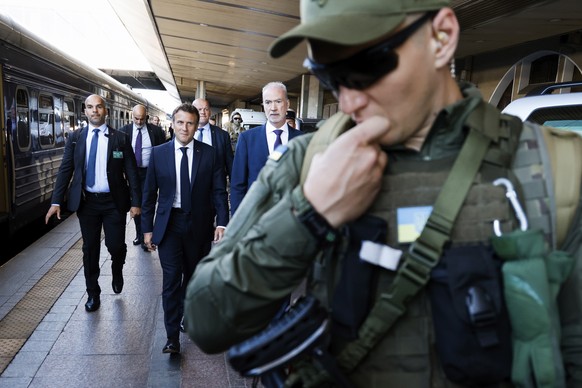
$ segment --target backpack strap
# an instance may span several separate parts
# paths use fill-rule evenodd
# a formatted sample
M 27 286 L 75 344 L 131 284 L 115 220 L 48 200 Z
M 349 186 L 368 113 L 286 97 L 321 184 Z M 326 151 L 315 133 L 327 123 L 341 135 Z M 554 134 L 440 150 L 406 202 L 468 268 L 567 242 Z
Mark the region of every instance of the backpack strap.
M 551 167 L 551 175 L 553 178 L 553 185 L 549 187 L 553 190 L 553 194 L 555 198 L 555 205 L 556 223 L 555 227 L 556 243 L 556 247 L 560 247 L 565 239 L 578 206 L 580 194 L 580 189 L 582 181 L 582 137 L 574 132 L 544 126 L 538 127 L 543 137 L 546 147 L 542 148 L 542 152 L 546 150 Z

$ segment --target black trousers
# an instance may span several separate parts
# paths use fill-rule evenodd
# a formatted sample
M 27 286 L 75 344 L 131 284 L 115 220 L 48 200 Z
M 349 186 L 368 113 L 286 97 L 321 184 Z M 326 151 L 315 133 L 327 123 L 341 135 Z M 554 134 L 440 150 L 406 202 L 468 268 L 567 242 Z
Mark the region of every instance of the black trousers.
M 77 212 L 83 241 L 83 262 L 87 293 L 91 296 L 99 296 L 101 292 L 98 281 L 100 273 L 99 258 L 100 260 L 101 231 L 104 230 L 105 236 L 105 244 L 111 256 L 112 262 L 112 266 L 123 266 L 126 257 L 127 247 L 125 243 L 126 213 L 119 211 L 116 207 L 112 197 L 109 193 L 100 193 L 98 194 L 86 193 L 80 207 Z
M 166 231 L 162 240 L 158 246 L 160 262 L 162 268 L 163 282 L 162 298 L 164 314 L 164 322 L 168 339 L 175 339 L 179 337 L 179 327 L 183 314 L 185 290 L 199 261 L 210 252 L 211 240 L 206 241 L 192 232 L 191 216 L 175 208 L 171 213 Z
M 136 230 L 136 238 L 141 242 L 143 242 L 143 235 L 141 227 L 141 215 L 138 215 L 134 217 L 135 226 Z M 138 168 L 138 172 L 140 184 L 141 191 L 143 196 L 145 184 L 146 177 L 147 173 L 147 168 Z

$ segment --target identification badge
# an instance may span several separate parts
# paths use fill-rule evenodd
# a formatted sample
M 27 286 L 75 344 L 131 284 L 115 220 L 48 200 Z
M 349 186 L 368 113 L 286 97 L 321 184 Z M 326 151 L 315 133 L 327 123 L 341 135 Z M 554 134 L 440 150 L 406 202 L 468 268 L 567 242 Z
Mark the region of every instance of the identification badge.
M 400 243 L 410 243 L 415 241 L 420 235 L 432 211 L 432 206 L 422 206 L 418 207 L 397 208 L 398 241 Z
M 113 158 L 118 159 L 122 159 L 123 157 L 123 152 L 121 151 L 113 151 Z

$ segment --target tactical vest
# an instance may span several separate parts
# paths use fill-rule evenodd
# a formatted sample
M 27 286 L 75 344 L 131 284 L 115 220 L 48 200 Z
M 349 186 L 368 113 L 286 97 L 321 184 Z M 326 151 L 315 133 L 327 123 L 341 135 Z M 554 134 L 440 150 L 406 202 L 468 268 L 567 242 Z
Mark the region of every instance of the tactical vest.
M 483 132 L 489 131 L 483 123 L 494 118 L 497 134 L 485 133 L 493 139 L 462 206 L 451 233 L 446 250 L 483 245 L 493 236 L 493 220 L 499 220 L 504 233 L 516 229 L 519 225 L 503 187 L 493 186 L 492 181 L 498 178 L 508 178 L 517 189 L 521 203 L 525 205 L 531 228 L 542 229 L 548 246 L 554 248 L 566 238 L 565 234 L 578 202 L 577 194 L 571 193 L 569 198 L 558 205 L 565 209 L 561 217 L 567 219 L 567 223 L 556 221 L 557 210 L 552 207 L 555 202 L 552 177 L 546 153 L 539 149 L 545 143 L 540 127 L 521 123 L 517 118 L 498 114 L 486 109 L 483 102 L 466 120 L 466 127 Z M 407 305 L 406 311 L 361 361 L 348 372 L 349 378 L 358 386 L 456 387 L 461 386 L 450 382 L 443 373 L 435 348 L 435 337 L 429 297 L 423 288 Z M 358 330 L 376 300 L 386 292 L 394 280 L 395 272 L 379 267 L 358 271 L 359 263 L 346 264 L 344 260 L 349 238 L 360 238 L 348 235 L 334 249 L 322 252 L 316 260 L 310 276 L 308 288 L 332 313 L 335 323 L 330 350 L 341 358 L 346 345 L 358 337 Z M 364 225 L 362 231 L 354 230 L 352 234 L 363 233 L 368 240 L 370 231 L 378 231 L 377 239 L 384 239 L 388 246 L 406 249 L 398 240 L 397 209 L 433 205 L 456 159 L 450 158 L 436 161 L 390 161 L 382 181 L 382 189 L 375 202 L 361 221 Z M 300 379 L 305 386 L 318 386 L 325 380 L 325 373 L 306 362 L 297 366 L 301 372 L 291 376 L 287 383 L 290 387 Z M 322 150 L 349 125 L 347 117 L 337 116 L 329 119 L 332 132 L 320 135 L 320 144 L 309 145 L 314 153 Z M 572 186 L 578 191 L 581 179 L 575 178 Z M 346 289 L 347 283 L 357 286 Z M 308 163 L 303 169 L 304 177 L 308 167 Z M 556 224 L 564 225 L 557 231 Z

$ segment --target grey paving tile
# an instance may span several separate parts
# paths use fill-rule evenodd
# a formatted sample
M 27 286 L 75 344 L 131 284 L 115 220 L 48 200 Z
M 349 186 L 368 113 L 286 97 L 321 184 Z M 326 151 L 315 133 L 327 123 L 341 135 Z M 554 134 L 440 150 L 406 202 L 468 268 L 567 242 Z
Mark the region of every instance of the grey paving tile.
M 53 342 L 57 340 L 57 339 L 61 333 L 61 331 L 43 331 L 35 330 L 29 338 L 29 340 L 44 341 L 49 341 Z
M 90 356 L 68 355 L 54 355 L 50 353 L 32 381 L 31 387 L 65 387 L 81 387 L 85 388 L 98 387 L 146 387 L 148 378 L 148 355 L 116 355 L 112 356 L 98 355 Z
M 126 294 L 123 292 L 120 294 L 101 294 L 101 305 L 100 309 L 92 313 L 87 313 L 84 309 L 85 297 L 74 312 L 71 318 L 72 321 L 91 321 L 97 319 L 101 321 L 108 321 L 130 320 L 140 321 L 144 324 L 153 325 L 156 307 L 155 301 L 158 297 L 147 298 L 137 294 Z
M 71 314 L 76 310 L 78 306 L 74 305 L 70 305 L 61 304 L 57 305 L 53 305 L 50 311 L 51 313 L 60 314 Z
M 37 352 L 29 351 L 25 352 L 21 351 L 14 358 L 2 374 L 3 377 L 19 377 L 30 378 L 34 377 L 41 364 L 43 363 L 47 354 L 46 352 Z
M 36 329 L 36 330 L 41 331 L 57 331 L 62 332 L 66 324 L 66 321 L 44 321 L 40 322 Z
M 70 321 L 65 330 L 56 342 L 50 354 L 59 354 L 64 356 L 79 355 L 142 355 L 149 354 L 150 344 L 150 340 L 153 333 L 153 327 L 146 325 L 141 321 L 137 321 L 121 320 L 117 321 L 111 320 L 101 320 L 97 318 L 95 320 L 87 321 Z
M 40 352 L 44 352 L 48 353 L 50 351 L 54 344 L 52 341 L 45 341 L 29 339 L 23 346 L 20 351 L 21 352 L 33 351 Z
M 66 322 L 71 318 L 72 314 L 73 313 L 58 313 L 50 312 L 44 317 L 43 322 L 49 322 L 53 321 L 58 322 Z
M 0 388 L 25 388 L 29 387 L 32 380 L 32 378 L 12 377 L 0 377 Z

